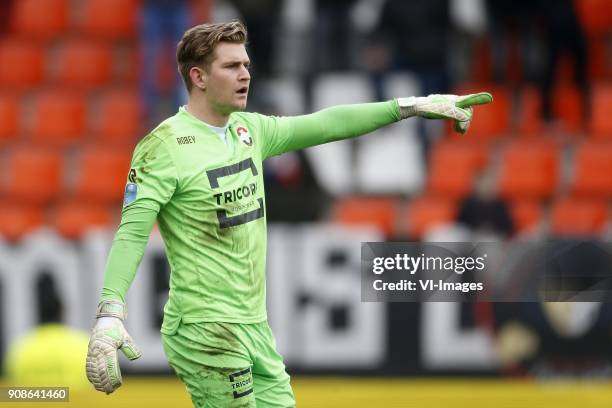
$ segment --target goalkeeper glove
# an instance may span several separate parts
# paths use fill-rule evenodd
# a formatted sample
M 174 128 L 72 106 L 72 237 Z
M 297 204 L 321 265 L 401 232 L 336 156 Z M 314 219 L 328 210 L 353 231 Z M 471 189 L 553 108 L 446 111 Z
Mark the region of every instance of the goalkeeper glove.
M 97 319 L 90 338 L 86 363 L 86 372 L 88 380 L 93 384 L 96 390 L 109 394 L 116 390 L 122 383 L 122 378 L 118 362 L 117 349 L 121 350 L 128 359 L 134 360 L 140 357 L 141 353 L 135 345 L 124 327 L 123 322 L 126 316 L 125 304 L 114 301 L 103 301 L 98 306 Z
M 492 95 L 486 92 L 459 96 L 457 95 L 441 95 L 435 94 L 424 97 L 419 97 L 397 98 L 402 119 L 417 116 L 423 117 L 429 119 L 450 119 L 454 120 L 455 130 L 460 133 L 466 133 L 469 127 L 473 114 L 472 105 L 487 104 L 493 101 Z

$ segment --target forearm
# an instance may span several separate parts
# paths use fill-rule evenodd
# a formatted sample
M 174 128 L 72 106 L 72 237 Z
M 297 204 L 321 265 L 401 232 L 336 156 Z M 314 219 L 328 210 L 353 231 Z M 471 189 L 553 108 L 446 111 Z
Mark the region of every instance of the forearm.
M 290 121 L 293 129 L 293 136 L 288 141 L 285 151 L 296 150 L 333 141 L 360 136 L 400 120 L 399 108 L 396 100 L 383 102 L 348 105 L 340 105 L 324 109 L 308 115 L 285 118 Z
M 152 228 L 158 215 L 156 211 L 140 207 L 129 207 L 124 210 L 121 223 L 114 239 L 107 262 L 104 278 L 104 283 L 100 300 L 116 300 L 124 303 L 127 292 L 135 276 L 136 271 L 143 255 Z

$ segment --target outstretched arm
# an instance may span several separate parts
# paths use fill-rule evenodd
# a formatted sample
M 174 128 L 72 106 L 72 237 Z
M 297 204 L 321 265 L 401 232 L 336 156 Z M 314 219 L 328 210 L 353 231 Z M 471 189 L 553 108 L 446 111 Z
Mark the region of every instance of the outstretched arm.
M 492 102 L 492 96 L 488 92 L 463 96 L 449 95 L 432 95 L 425 97 L 400 98 L 384 102 L 334 106 L 311 114 L 291 117 L 277 117 L 269 118 L 265 132 L 267 136 L 264 145 L 264 158 L 290 151 L 363 135 L 400 120 L 415 116 L 419 116 L 429 119 L 450 119 L 455 121 L 455 129 L 462 134 L 466 132 L 473 115 L 472 105 L 488 103 Z

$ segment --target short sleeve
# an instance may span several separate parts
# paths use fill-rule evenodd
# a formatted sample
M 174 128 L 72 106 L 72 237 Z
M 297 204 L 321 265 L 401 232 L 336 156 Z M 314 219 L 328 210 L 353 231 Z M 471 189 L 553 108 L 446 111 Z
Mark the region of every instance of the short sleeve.
M 134 152 L 128 177 L 124 198 L 124 208 L 136 206 L 153 210 L 158 212 L 172 197 L 178 185 L 178 173 L 171 155 L 162 139 L 152 134 L 141 141 L 137 146 Z

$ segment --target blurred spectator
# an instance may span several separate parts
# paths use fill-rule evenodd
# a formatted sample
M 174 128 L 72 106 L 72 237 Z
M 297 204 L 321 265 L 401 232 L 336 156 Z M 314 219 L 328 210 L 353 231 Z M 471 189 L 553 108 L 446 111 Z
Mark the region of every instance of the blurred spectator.
M 276 48 L 277 31 L 280 21 L 283 0 L 231 0 L 232 3 L 240 13 L 241 19 L 246 26 L 249 34 L 248 43 L 248 51 L 252 62 L 251 75 L 254 79 L 256 78 L 267 77 L 273 74 L 274 53 Z
M 141 38 L 144 66 L 141 83 L 147 124 L 158 123 L 160 118 L 169 116 L 177 111 L 178 107 L 186 102 L 185 90 L 178 73 L 174 67 L 176 45 L 189 25 L 189 5 L 187 0 L 145 0 L 142 5 Z M 166 81 L 160 81 L 164 74 L 168 77 Z
M 275 74 L 274 60 L 277 43 L 277 36 L 283 4 L 283 0 L 230 0 L 240 14 L 241 20 L 246 26 L 248 30 L 247 48 L 251 62 L 250 73 L 252 78 L 248 110 L 257 111 L 268 109 L 271 102 L 265 93 L 260 91 L 263 80 Z
M 496 182 L 493 171 L 486 171 L 478 177 L 474 190 L 471 195 L 465 198 L 458 213 L 457 222 L 469 228 L 478 236 L 491 237 L 507 239 L 513 235 L 514 229 L 508 206 L 498 195 L 496 191 Z
M 323 70 L 346 70 L 351 68 L 351 44 L 353 36 L 352 34 L 350 13 L 352 8 L 356 2 L 355 0 L 315 0 L 315 19 L 310 47 L 310 56 L 311 72 L 317 72 Z
M 387 0 L 383 7 L 380 21 L 376 33 L 376 37 L 391 49 L 390 65 L 386 70 L 406 70 L 416 73 L 423 84 L 421 94 L 426 95 L 432 93 L 446 93 L 449 89 L 449 76 L 447 70 L 447 53 L 450 21 L 448 0 L 417 0 L 408 2 L 400 0 Z
M 580 24 L 576 13 L 574 1 L 570 0 L 541 0 L 546 32 L 546 41 L 548 53 L 542 78 L 541 87 L 543 97 L 542 114 L 546 121 L 552 121 L 552 100 L 553 86 L 557 77 L 557 70 L 560 65 L 564 51 L 566 51 L 572 59 L 574 67 L 574 80 L 582 93 L 583 111 L 587 116 L 590 110 L 588 104 L 589 99 L 588 95 L 589 91 L 587 76 L 588 56 L 584 31 Z
M 10 22 L 12 7 L 13 0 L 0 0 L 0 35 L 3 35 L 9 31 L 10 27 Z
M 85 374 L 85 361 L 88 345 L 88 335 L 61 324 L 62 314 L 62 305 L 57 295 L 54 282 L 49 275 L 43 275 L 37 283 L 39 326 L 9 346 L 7 354 L 5 372 L 10 383 L 21 386 L 45 386 L 70 387 L 71 391 L 89 387 Z
M 509 81 L 515 72 L 506 72 L 511 54 L 513 39 L 517 39 L 520 53 L 521 72 L 522 80 L 535 83 L 539 80 L 542 62 L 538 44 L 542 45 L 540 39 L 541 21 L 543 10 L 540 0 L 488 0 L 486 4 L 492 55 L 493 71 L 493 79 L 497 82 Z
M 383 6 L 379 23 L 366 54 L 376 93 L 378 100 L 384 99 L 382 81 L 385 73 L 392 70 L 401 70 L 413 72 L 419 78 L 421 87 L 420 94 L 425 95 L 436 93 L 449 93 L 451 87 L 448 69 L 448 56 L 450 29 L 450 9 L 448 0 L 415 0 L 411 1 L 395 0 L 387 0 Z M 439 123 L 429 123 L 419 120 L 419 133 L 425 157 L 427 156 L 432 137 L 439 135 L 442 128 Z
M 570 56 L 574 66 L 574 81 L 582 92 L 584 112 L 588 112 L 588 86 L 586 74 L 588 58 L 584 32 L 579 22 L 573 0 L 488 0 L 487 5 L 493 62 L 493 77 L 495 81 L 501 82 L 520 79 L 537 85 L 542 95 L 542 116 L 545 121 L 551 122 L 553 118 L 552 98 L 553 88 L 558 78 L 558 71 L 564 52 Z M 518 40 L 521 74 L 515 78 L 515 72 L 508 72 L 508 60 L 511 54 L 511 44 L 513 37 Z

